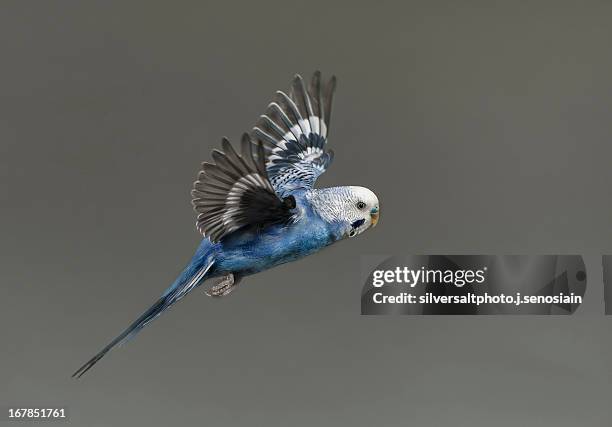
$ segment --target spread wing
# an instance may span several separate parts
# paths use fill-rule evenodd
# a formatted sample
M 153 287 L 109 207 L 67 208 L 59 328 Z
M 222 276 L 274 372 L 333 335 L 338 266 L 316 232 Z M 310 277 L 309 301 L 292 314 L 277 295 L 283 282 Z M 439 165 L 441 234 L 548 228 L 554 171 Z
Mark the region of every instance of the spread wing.
M 223 151 L 214 150 L 212 154 L 215 164 L 204 163 L 192 190 L 192 203 L 198 215 L 196 225 L 199 231 L 213 242 L 217 242 L 226 235 L 246 226 L 261 226 L 289 221 L 293 215 L 291 211 L 295 206 L 295 199 L 291 196 L 282 199 L 277 195 L 268 178 L 266 170 L 264 149 L 262 143 L 254 144 L 246 133 L 242 139 L 240 156 L 234 149 L 228 140 L 224 138 L 222 142 Z M 253 149 L 258 150 L 254 154 Z
M 325 149 L 330 120 L 331 108 L 336 82 L 334 75 L 323 88 L 320 72 L 316 71 L 307 90 L 300 74 L 294 77 L 289 95 L 281 91 L 277 92 L 275 100 L 269 105 L 265 114 L 261 116 L 252 132 L 253 138 L 264 145 L 266 156 L 266 166 L 270 182 L 281 197 L 296 189 L 311 189 L 317 178 L 327 169 L 333 158 L 333 151 Z

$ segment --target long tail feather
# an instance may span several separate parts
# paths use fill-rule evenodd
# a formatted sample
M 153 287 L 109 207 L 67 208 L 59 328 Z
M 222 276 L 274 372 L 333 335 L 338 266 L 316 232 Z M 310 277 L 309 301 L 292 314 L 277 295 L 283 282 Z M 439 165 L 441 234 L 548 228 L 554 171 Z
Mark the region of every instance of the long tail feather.
M 189 292 L 200 283 L 202 282 L 214 261 L 208 260 L 201 265 L 194 265 L 195 257 L 193 262 L 186 268 L 173 285 L 169 287 L 159 300 L 158 300 L 127 328 L 118 336 L 114 339 L 98 353 L 75 372 L 72 377 L 79 378 L 89 370 L 112 349 L 116 346 L 125 342 L 134 336 L 148 324 Z

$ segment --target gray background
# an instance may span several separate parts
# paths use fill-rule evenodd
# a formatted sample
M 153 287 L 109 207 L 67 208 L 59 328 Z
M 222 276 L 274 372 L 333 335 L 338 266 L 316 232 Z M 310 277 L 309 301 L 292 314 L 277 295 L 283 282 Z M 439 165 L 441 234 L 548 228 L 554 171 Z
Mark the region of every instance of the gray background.
M 602 258 L 603 275 L 604 287 L 605 311 L 606 315 L 612 315 L 612 255 L 604 255 Z
M 612 355 L 612 318 L 596 315 L 557 317 L 360 317 L 359 261 L 362 254 L 479 253 L 611 253 L 612 72 L 610 2 L 464 2 L 338 3 L 309 1 L 300 2 L 188 3 L 62 2 L 4 1 L 0 7 L 0 187 L 1 331 L 0 402 L 24 406 L 57 404 L 69 407 L 72 425 L 367 426 L 375 425 L 464 426 L 609 426 L 612 418 L 609 403 Z M 131 342 L 111 354 L 79 382 L 69 379 L 72 372 L 153 302 L 186 263 L 198 243 L 188 192 L 200 164 L 225 134 L 234 140 L 256 120 L 276 89 L 286 89 L 294 72 L 307 74 L 316 69 L 339 76 L 330 143 L 338 157 L 320 185 L 356 184 L 371 187 L 381 199 L 381 221 L 377 229 L 308 258 L 247 279 L 233 296 L 215 302 L 197 290 Z

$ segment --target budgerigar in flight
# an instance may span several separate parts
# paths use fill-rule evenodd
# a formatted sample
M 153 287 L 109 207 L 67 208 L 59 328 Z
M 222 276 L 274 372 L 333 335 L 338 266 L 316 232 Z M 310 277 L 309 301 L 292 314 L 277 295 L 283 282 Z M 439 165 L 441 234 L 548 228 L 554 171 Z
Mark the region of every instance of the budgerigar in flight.
M 80 378 L 114 347 L 131 338 L 165 310 L 208 279 L 217 278 L 218 282 L 207 291 L 208 295 L 216 297 L 228 295 L 244 277 L 312 254 L 337 241 L 355 236 L 376 225 L 379 217 L 379 201 L 373 192 L 363 187 L 349 186 L 314 189 L 315 180 L 332 164 L 333 152 L 326 148 L 332 101 L 336 83 L 334 76 L 324 85 L 319 72 L 315 72 L 307 89 L 301 76 L 294 77 L 288 94 L 279 91 L 250 134 L 243 135 L 239 154 L 226 138 L 222 142 L 222 151 L 214 150 L 211 155 L 215 163 L 204 163 L 192 190 L 192 203 L 197 213 L 196 227 L 204 237 L 187 267 L 154 304 L 96 355 L 72 375 Z

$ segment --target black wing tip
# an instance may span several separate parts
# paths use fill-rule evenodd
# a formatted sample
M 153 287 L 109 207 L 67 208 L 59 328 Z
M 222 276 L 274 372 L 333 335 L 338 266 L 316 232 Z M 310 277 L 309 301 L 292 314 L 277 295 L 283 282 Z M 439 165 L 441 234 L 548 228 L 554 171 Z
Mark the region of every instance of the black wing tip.
M 295 84 L 300 85 L 303 87 L 304 83 L 304 80 L 302 76 L 298 73 L 295 73 L 292 80 L 292 86 L 297 85 Z
M 336 75 L 331 75 L 331 77 L 329 78 L 324 86 L 324 91 L 325 91 L 329 94 L 333 94 L 333 93 L 336 89 L 337 83 L 337 79 Z
M 241 136 L 241 141 L 244 142 L 252 142 L 251 135 L 247 132 L 243 132 L 243 134 Z
M 212 150 L 211 154 L 213 158 L 213 160 L 215 156 L 222 155 L 222 156 L 225 155 L 224 151 L 221 149 L 216 148 Z M 227 142 L 223 141 L 223 146 L 224 148 L 225 144 L 229 144 L 229 142 Z
M 320 70 L 316 70 L 312 73 L 311 80 L 315 82 L 321 80 L 322 74 Z M 297 73 L 293 76 L 292 82 L 304 82 L 304 79 L 301 74 Z M 334 74 L 330 76 L 329 82 L 331 83 L 335 86 L 337 82 L 337 76 Z

